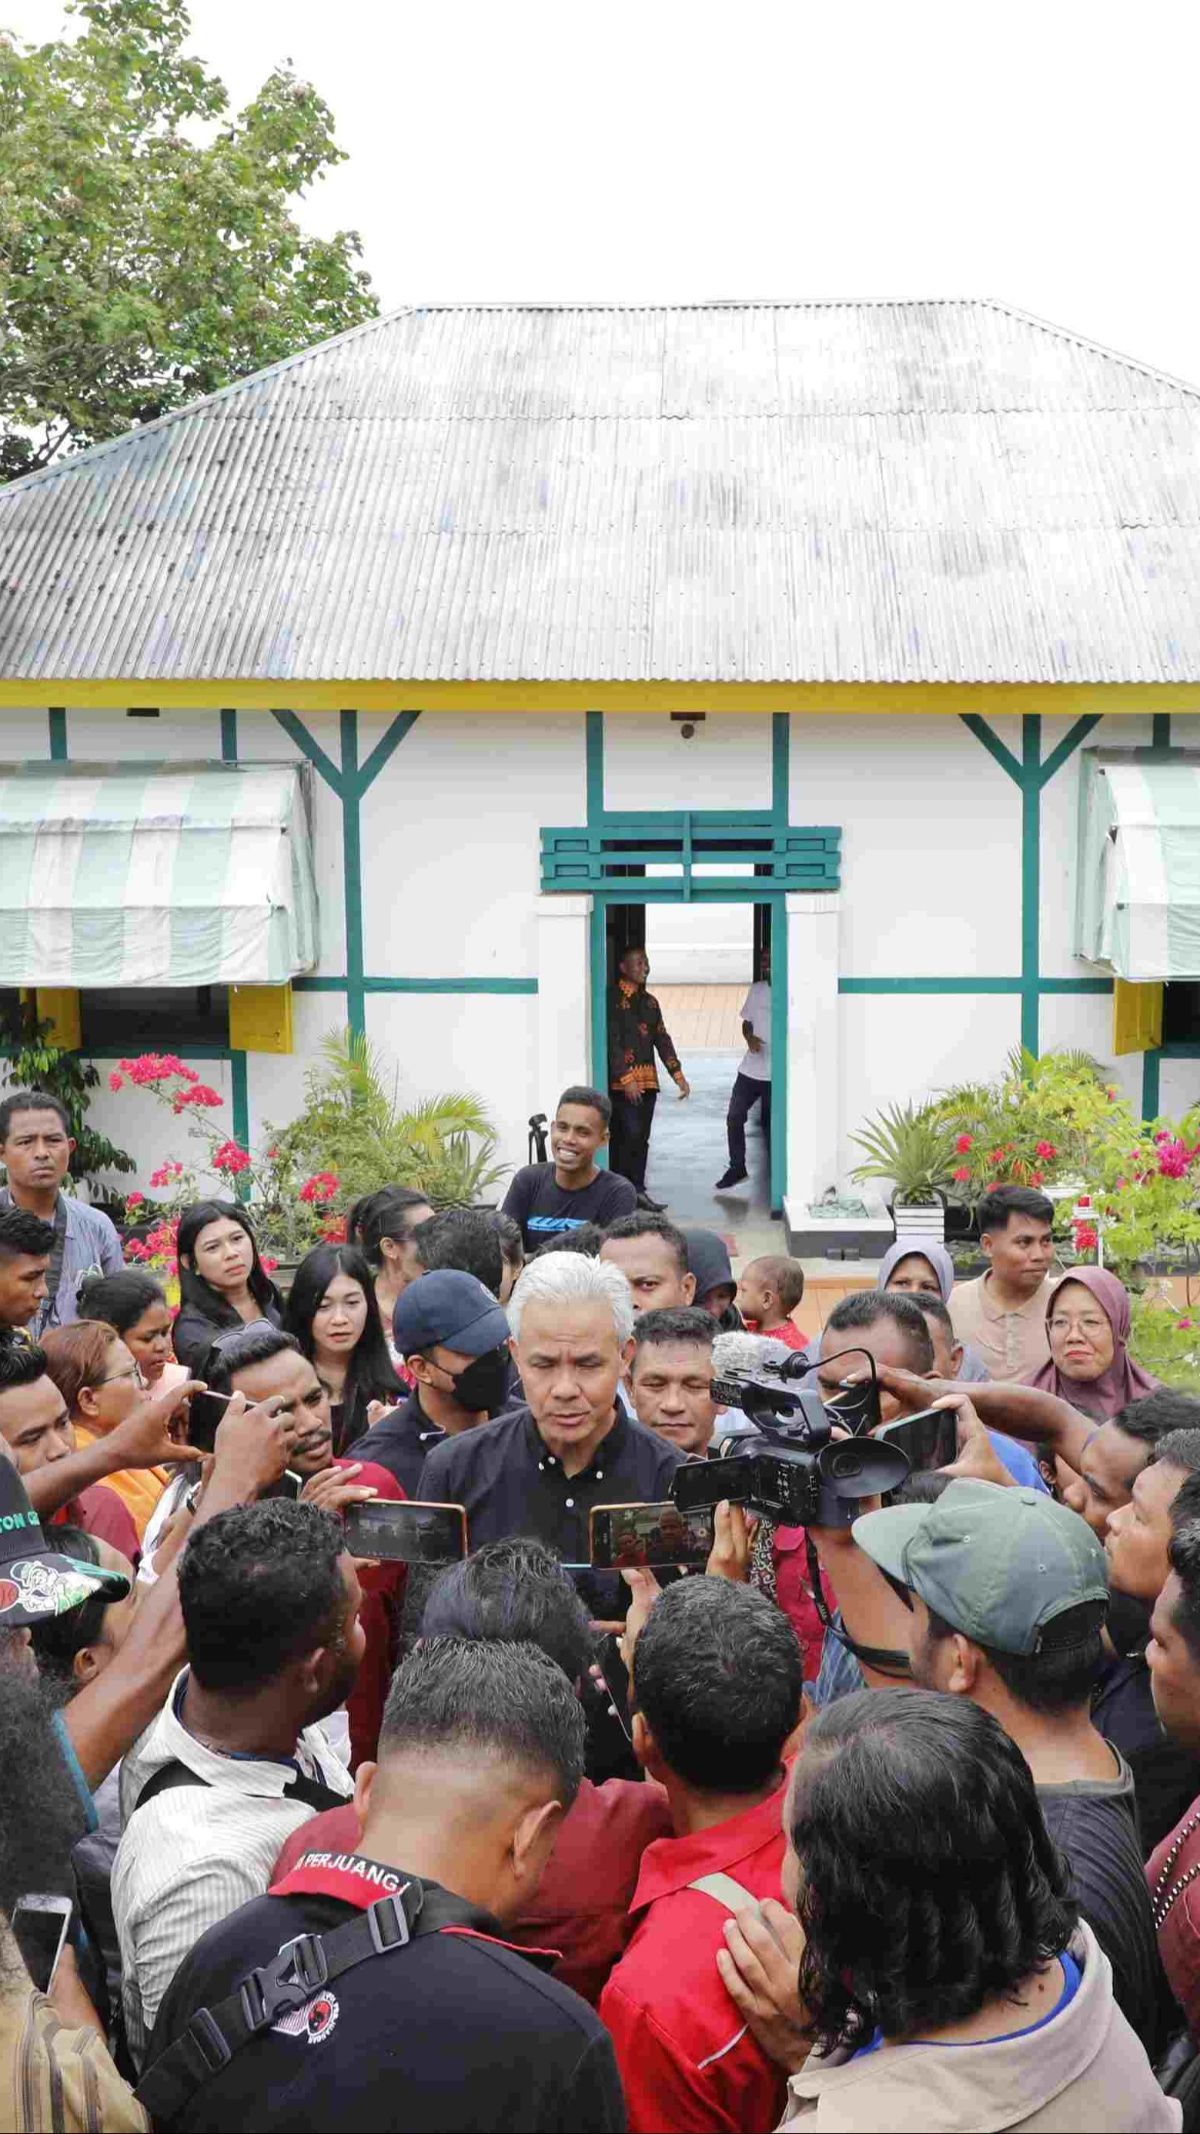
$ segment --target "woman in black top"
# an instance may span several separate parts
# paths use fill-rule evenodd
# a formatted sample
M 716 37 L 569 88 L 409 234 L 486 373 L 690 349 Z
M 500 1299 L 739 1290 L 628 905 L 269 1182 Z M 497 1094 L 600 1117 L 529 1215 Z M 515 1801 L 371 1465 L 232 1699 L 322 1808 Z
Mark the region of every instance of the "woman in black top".
M 324 1245 L 312 1249 L 298 1266 L 287 1304 L 285 1328 L 298 1342 L 330 1394 L 335 1456 L 367 1431 L 369 1403 L 379 1400 L 391 1407 L 404 1398 L 404 1390 L 392 1366 L 374 1301 L 371 1271 L 363 1255 L 352 1246 Z
M 179 1219 L 177 1241 L 181 1303 L 173 1334 L 177 1359 L 194 1370 L 220 1332 L 264 1318 L 279 1326 L 283 1315 L 282 1297 L 262 1266 L 254 1231 L 244 1210 L 235 1202 L 215 1199 L 192 1204 Z

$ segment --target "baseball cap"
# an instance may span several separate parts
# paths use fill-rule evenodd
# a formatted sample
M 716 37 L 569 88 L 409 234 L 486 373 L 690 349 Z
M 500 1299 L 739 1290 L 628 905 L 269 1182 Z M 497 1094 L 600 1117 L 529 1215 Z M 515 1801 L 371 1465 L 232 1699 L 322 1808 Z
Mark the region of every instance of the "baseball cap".
M 958 1478 L 948 1484 L 936 1502 L 899 1505 L 859 1516 L 851 1528 L 856 1543 L 888 1576 L 914 1592 L 951 1627 L 982 1646 L 1013 1654 L 1030 1655 L 1061 1639 L 1046 1636 L 1047 1628 L 1066 1612 L 1090 1603 L 1107 1603 L 1108 1593 L 1104 1551 L 1084 1519 L 1040 1491 Z
M 441 1269 L 421 1275 L 401 1293 L 393 1309 L 393 1336 L 397 1352 L 403 1357 L 440 1344 L 473 1358 L 489 1353 L 508 1341 L 510 1332 L 507 1316 L 491 1292 L 474 1276 L 464 1271 Z
M 0 1630 L 29 1627 L 79 1607 L 98 1592 L 111 1602 L 129 1595 L 130 1581 L 121 1574 L 53 1551 L 12 1461 L 0 1456 Z

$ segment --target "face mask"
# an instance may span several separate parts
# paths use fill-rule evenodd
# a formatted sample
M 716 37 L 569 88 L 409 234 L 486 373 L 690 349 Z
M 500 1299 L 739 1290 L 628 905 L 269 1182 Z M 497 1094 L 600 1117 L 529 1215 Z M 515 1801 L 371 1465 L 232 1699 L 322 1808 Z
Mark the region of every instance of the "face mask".
M 456 1402 L 472 1412 L 497 1409 L 501 1406 L 509 1382 L 509 1351 L 506 1345 L 478 1357 L 459 1373 L 451 1374 Z
M 1125 1656 L 1143 1652 L 1149 1640 L 1153 1604 L 1111 1588 L 1107 1621 L 1108 1634 L 1116 1651 Z

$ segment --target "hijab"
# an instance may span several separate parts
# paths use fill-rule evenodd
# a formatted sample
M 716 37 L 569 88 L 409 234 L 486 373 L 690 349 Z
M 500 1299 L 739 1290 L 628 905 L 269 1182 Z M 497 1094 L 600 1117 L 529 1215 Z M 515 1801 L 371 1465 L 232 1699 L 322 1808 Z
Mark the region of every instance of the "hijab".
M 881 1293 L 886 1291 L 894 1270 L 902 1261 L 911 1256 L 923 1258 L 932 1268 L 937 1278 L 943 1303 L 948 1304 L 955 1282 L 955 1272 L 951 1255 L 943 1244 L 930 1236 L 916 1236 L 898 1240 L 886 1253 L 881 1263 L 876 1288 Z
M 1022 1382 L 1050 1391 L 1100 1423 L 1112 1418 L 1128 1404 L 1158 1389 L 1161 1383 L 1136 1365 L 1126 1353 L 1131 1324 L 1130 1300 L 1124 1285 L 1110 1272 L 1091 1264 L 1070 1269 L 1052 1289 L 1047 1306 L 1047 1325 L 1059 1292 L 1066 1283 L 1075 1282 L 1086 1288 L 1102 1309 L 1112 1328 L 1114 1351 L 1111 1363 L 1095 1381 L 1076 1381 L 1062 1373 L 1051 1357 L 1037 1372 L 1028 1374 Z

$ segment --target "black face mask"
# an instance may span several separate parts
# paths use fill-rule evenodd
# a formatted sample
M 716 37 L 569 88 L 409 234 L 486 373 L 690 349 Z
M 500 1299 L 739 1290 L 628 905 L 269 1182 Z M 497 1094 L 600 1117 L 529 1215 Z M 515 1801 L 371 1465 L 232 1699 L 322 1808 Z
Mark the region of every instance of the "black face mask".
M 463 1407 L 471 1412 L 491 1411 L 500 1407 L 508 1387 L 510 1352 L 506 1344 L 475 1359 L 462 1371 L 451 1375 L 455 1399 Z
M 1111 1588 L 1107 1621 L 1107 1630 L 1115 1651 L 1124 1656 L 1143 1653 L 1149 1639 L 1153 1604 Z

